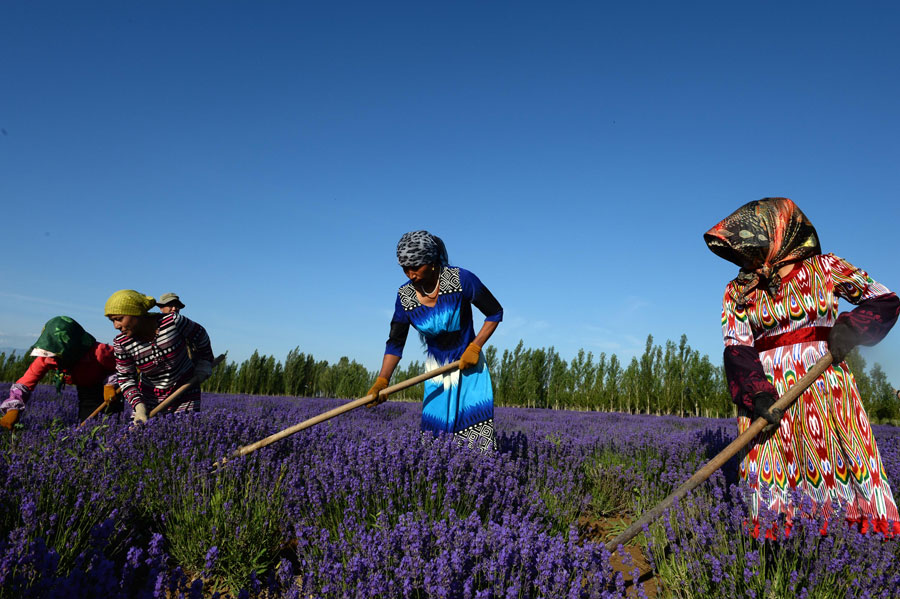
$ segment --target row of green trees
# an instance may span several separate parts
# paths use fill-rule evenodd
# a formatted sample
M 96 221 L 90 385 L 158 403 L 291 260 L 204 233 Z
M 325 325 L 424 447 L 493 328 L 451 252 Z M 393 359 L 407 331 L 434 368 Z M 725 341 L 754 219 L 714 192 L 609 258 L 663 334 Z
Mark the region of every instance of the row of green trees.
M 655 345 L 652 336 L 648 336 L 643 354 L 635 357 L 626 365 L 614 354 L 601 353 L 597 356 L 581 349 L 570 361 L 565 361 L 553 347 L 535 349 L 525 348 L 521 340 L 514 350 L 505 350 L 499 359 L 490 351 L 485 354 L 495 381 L 497 401 L 504 405 L 521 405 L 529 407 L 611 411 L 637 413 L 722 416 L 732 413 L 732 403 L 726 388 L 723 369 L 713 364 L 708 357 L 691 348 L 683 334 L 678 344 L 669 340 L 663 346 Z
M 304 353 L 295 348 L 289 352 L 283 364 L 272 356 L 260 355 L 256 350 L 249 359 L 239 363 L 231 362 L 221 364 L 214 369 L 213 374 L 203 385 L 204 390 L 220 393 L 232 393 L 256 395 L 283 395 L 301 397 L 324 397 L 347 398 L 362 397 L 374 382 L 377 373 L 366 369 L 362 364 L 343 356 L 335 363 L 331 364 L 324 360 L 316 360 L 313 355 Z M 393 382 L 402 381 L 425 372 L 424 362 L 412 361 L 405 367 L 398 367 L 393 377 Z M 421 399 L 424 385 L 419 384 L 390 396 L 394 399 Z
M 880 364 L 875 363 L 870 369 L 866 369 L 867 363 L 855 348 L 846 359 L 854 374 L 861 395 L 871 420 L 877 423 L 889 423 L 900 426 L 900 399 L 887 377 Z
M 311 354 L 307 355 L 295 348 L 289 352 L 283 364 L 272 356 L 261 355 L 255 350 L 250 358 L 240 363 L 230 362 L 221 364 L 214 369 L 212 377 L 204 383 L 204 390 L 221 393 L 234 393 L 258 395 L 284 395 L 302 397 L 315 397 L 319 396 L 345 398 L 362 396 L 371 385 L 374 377 L 364 366 L 343 356 L 338 362 L 331 364 L 324 360 L 316 360 Z
M 668 339 L 663 345 L 655 344 L 652 336 L 648 336 L 643 353 L 624 364 L 613 354 L 580 351 L 570 360 L 564 360 L 554 348 L 525 348 L 523 340 L 513 349 L 500 352 L 493 346 L 486 347 L 485 358 L 492 375 L 496 404 L 507 406 L 703 416 L 728 416 L 734 414 L 734 407 L 726 387 L 723 367 L 689 346 L 685 335 L 676 343 Z M 204 386 L 207 391 L 233 394 L 352 398 L 364 396 L 377 374 L 345 356 L 332 364 L 295 349 L 289 352 L 284 361 L 256 352 L 242 363 L 226 362 L 219 365 Z M 865 361 L 855 349 L 848 359 L 871 417 L 877 421 L 900 421 L 900 403 L 880 364 L 867 370 Z M 0 353 L 0 381 L 14 381 L 23 374 L 32 359 Z M 425 363 L 413 360 L 395 372 L 393 383 L 425 372 Z M 392 395 L 393 399 L 420 400 L 423 392 L 421 384 Z
M 13 352 L 8 355 L 4 352 L 0 352 L 0 381 L 7 382 L 14 382 L 24 375 L 33 358 L 24 355 L 18 356 Z

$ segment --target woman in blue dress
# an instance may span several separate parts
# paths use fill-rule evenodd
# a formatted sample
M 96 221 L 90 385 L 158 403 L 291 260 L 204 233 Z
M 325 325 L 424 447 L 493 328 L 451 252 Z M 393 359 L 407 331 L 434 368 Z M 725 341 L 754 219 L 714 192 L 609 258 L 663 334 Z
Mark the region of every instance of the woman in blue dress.
M 490 375 L 481 350 L 502 320 L 503 311 L 501 305 L 474 274 L 464 269 L 449 265 L 446 248 L 439 238 L 424 230 L 405 233 L 398 243 L 397 252 L 398 262 L 409 280 L 399 288 L 381 371 L 368 394 L 378 394 L 388 386 L 391 377 L 401 358 L 410 325 L 418 331 L 427 348 L 426 370 L 431 370 L 460 359 L 460 370 L 426 380 L 421 423 L 422 431 L 453 433 L 462 443 L 484 450 L 495 447 L 493 419 L 493 393 Z M 476 336 L 473 326 L 472 304 L 487 317 Z M 387 398 L 381 393 L 373 406 Z

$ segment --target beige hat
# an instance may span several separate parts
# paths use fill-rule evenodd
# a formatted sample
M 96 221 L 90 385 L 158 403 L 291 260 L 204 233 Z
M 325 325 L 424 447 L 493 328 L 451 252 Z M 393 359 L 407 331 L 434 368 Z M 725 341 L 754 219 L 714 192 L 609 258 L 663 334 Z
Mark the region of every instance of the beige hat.
M 176 304 L 179 309 L 185 308 L 185 306 L 180 300 L 178 295 L 174 293 L 163 293 L 159 298 L 156 305 L 160 307 L 170 304 Z

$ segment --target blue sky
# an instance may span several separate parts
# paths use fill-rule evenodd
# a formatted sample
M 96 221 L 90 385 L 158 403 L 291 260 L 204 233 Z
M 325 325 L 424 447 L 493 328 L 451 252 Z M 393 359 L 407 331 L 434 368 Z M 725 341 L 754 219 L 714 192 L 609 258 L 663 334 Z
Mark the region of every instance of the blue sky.
M 690 345 L 718 360 L 721 355 L 720 300 L 736 268 L 707 251 L 701 234 L 746 201 L 768 196 L 791 196 L 817 226 L 824 250 L 846 257 L 892 289 L 899 289 L 900 87 L 896 3 L 493 3 L 6 2 L 0 12 L 0 195 L 3 199 L 3 258 L 0 262 L 0 347 L 28 347 L 51 316 L 69 313 L 103 341 L 116 332 L 101 313 L 107 296 L 119 288 L 134 288 L 154 296 L 177 291 L 188 306 L 184 313 L 207 327 L 215 350 L 243 360 L 255 349 L 282 358 L 293 346 L 330 361 L 346 355 L 375 370 L 380 363 L 397 286 L 404 280 L 393 253 L 404 231 L 426 228 L 446 240 L 452 262 L 475 272 L 503 304 L 506 317 L 492 340 L 499 348 L 553 346 L 567 359 L 580 348 L 629 358 L 642 350 L 647 333 L 660 342 L 687 334 Z M 900 330 L 863 355 L 884 365 L 894 385 L 900 387 Z M 418 344 L 410 341 L 405 357 L 420 359 Z

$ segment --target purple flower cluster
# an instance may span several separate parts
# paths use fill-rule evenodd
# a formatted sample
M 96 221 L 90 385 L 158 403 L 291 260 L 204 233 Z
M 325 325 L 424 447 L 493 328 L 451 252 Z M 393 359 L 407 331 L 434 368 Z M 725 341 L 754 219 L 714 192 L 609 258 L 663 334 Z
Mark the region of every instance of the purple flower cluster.
M 760 528 L 775 531 L 775 539 L 755 538 L 748 533 L 751 517 L 741 496 L 744 491 L 734 486 L 726 494 L 720 485 L 711 492 L 691 495 L 672 509 L 663 520 L 661 534 L 651 535 L 649 549 L 665 586 L 677 597 L 709 596 L 714 597 L 896 597 L 900 582 L 900 573 L 893 565 L 900 554 L 897 540 L 887 540 L 880 533 L 862 534 L 856 525 L 848 523 L 839 513 L 826 523 L 820 515 L 812 515 L 812 506 L 808 497 L 795 496 L 794 500 L 807 515 L 795 518 L 789 528 L 779 514 L 764 511 L 760 516 Z M 821 533 L 827 524 L 827 534 Z
M 130 431 L 127 422 L 114 417 L 76 430 L 74 394 L 38 388 L 17 432 L 0 436 L 0 597 L 209 597 L 221 593 L 249 597 L 621 597 L 627 590 L 622 574 L 614 572 L 601 540 L 589 536 L 583 520 L 639 514 L 671 491 L 733 438 L 733 421 L 497 408 L 500 450 L 486 454 L 458 447 L 452 438 L 422 436 L 418 430 L 419 404 L 388 402 L 375 409 L 355 411 L 302 432 L 210 473 L 209 465 L 235 449 L 335 406 L 336 401 L 206 394 L 201 413 L 167 416 Z M 889 596 L 900 582 L 891 565 L 898 556 L 897 544 L 834 522 L 823 537 L 817 518 L 797 519 L 790 536 L 762 542 L 747 535 L 747 515 L 732 463 L 647 530 L 642 543 L 660 581 L 674 596 L 746 597 L 780 596 L 792 588 L 801 596 Z M 892 428 L 876 429 L 889 480 L 900 480 L 900 437 Z M 644 594 L 639 583 L 629 593 Z

